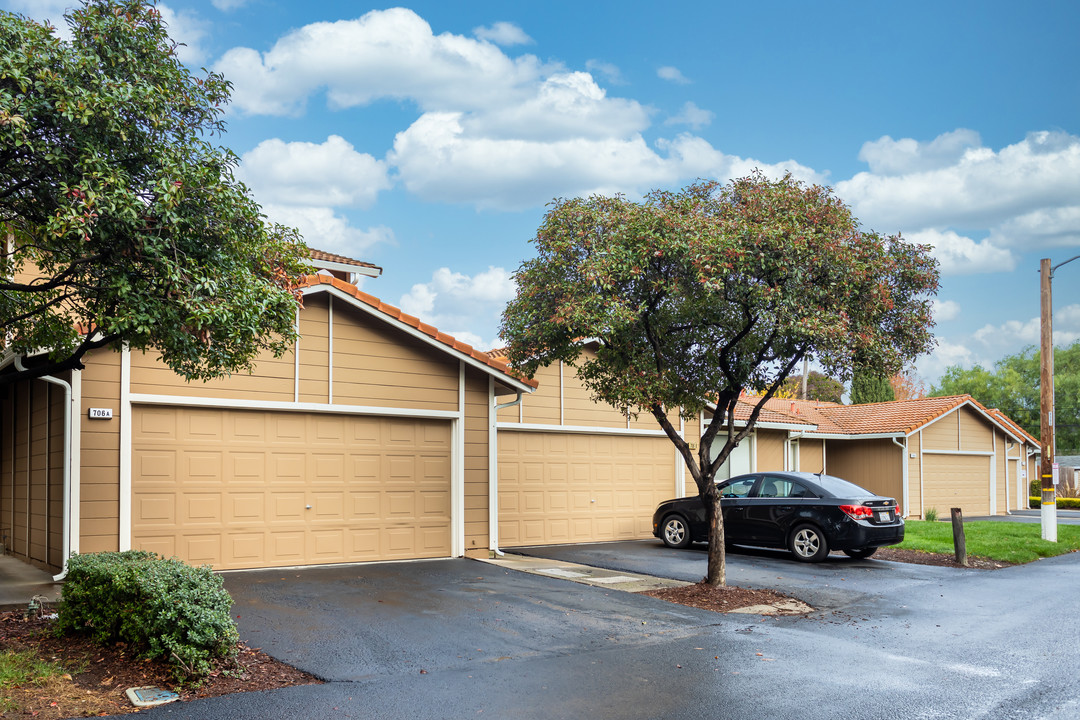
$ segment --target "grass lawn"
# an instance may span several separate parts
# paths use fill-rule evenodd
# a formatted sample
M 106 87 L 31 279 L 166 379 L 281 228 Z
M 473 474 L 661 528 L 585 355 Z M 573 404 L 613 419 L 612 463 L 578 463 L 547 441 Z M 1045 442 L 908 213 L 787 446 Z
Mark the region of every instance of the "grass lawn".
M 1058 543 L 1053 543 L 1041 540 L 1041 526 L 1037 523 L 1024 523 L 977 521 L 964 523 L 967 554 L 1017 564 L 1030 562 L 1042 557 L 1051 557 L 1080 549 L 1080 526 L 1058 525 Z M 906 523 L 904 542 L 894 547 L 935 553 L 954 554 L 951 522 L 947 520 L 934 522 L 911 520 Z
M 19 708 L 15 697 L 16 691 L 27 686 L 47 686 L 50 682 L 65 675 L 64 670 L 56 663 L 42 659 L 33 651 L 0 650 L 0 716 Z

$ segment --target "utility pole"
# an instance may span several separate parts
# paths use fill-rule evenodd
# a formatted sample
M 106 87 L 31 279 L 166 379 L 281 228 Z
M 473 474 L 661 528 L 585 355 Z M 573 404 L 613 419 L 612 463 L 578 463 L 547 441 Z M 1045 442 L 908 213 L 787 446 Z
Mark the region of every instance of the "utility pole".
M 1052 330 L 1052 281 L 1055 271 L 1065 264 L 1080 259 L 1079 255 L 1052 266 L 1049 257 L 1040 260 L 1041 335 L 1040 352 L 1040 428 L 1041 460 L 1040 464 L 1041 484 L 1041 538 L 1057 543 L 1056 488 L 1053 482 L 1053 466 L 1056 454 L 1056 429 L 1054 385 L 1054 364 Z
M 1040 260 L 1040 298 L 1041 302 L 1040 347 L 1040 422 L 1041 458 L 1040 462 L 1041 484 L 1041 539 L 1057 542 L 1057 519 L 1055 489 L 1052 479 L 1052 464 L 1054 460 L 1054 386 L 1052 327 L 1052 278 L 1053 270 L 1049 257 Z

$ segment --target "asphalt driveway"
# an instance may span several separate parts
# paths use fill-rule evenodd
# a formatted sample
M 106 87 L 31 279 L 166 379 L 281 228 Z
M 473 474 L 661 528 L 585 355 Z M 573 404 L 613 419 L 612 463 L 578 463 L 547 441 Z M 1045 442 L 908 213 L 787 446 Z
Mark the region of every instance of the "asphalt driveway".
M 730 581 L 742 584 L 744 575 L 808 599 L 809 594 L 836 601 L 803 618 L 713 614 L 615 590 L 513 571 L 465 559 L 297 570 L 232 573 L 225 577 L 244 640 L 327 680 L 327 684 L 201 700 L 144 711 L 140 716 L 198 718 L 591 718 L 890 718 L 1074 718 L 1080 711 L 1070 669 L 1080 663 L 1080 647 L 1068 617 L 1047 620 L 1035 611 L 1038 596 L 1076 597 L 1080 590 L 1080 558 L 1073 555 L 989 573 L 870 561 L 828 563 L 810 568 L 777 558 L 752 555 L 731 559 Z M 605 554 L 672 566 L 692 580 L 704 573 L 704 552 L 671 551 L 645 542 L 546 550 L 592 559 Z

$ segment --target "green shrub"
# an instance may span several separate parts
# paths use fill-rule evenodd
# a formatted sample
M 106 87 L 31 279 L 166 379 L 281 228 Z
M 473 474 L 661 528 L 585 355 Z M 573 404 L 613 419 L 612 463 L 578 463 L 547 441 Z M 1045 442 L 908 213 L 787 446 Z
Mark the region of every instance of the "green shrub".
M 144 658 L 164 658 L 172 665 L 174 674 L 180 680 L 199 679 L 211 670 L 210 660 L 214 657 L 229 657 L 234 654 L 238 633 L 230 612 L 232 601 L 221 580 L 208 566 L 196 568 L 175 559 L 164 559 L 144 550 L 76 555 L 70 559 L 57 622 L 57 632 L 89 634 L 97 643 L 125 642 Z
M 1029 484 L 1029 496 L 1041 496 L 1041 479 L 1037 476 L 1031 480 Z
M 924 515 L 924 519 L 928 522 L 936 522 L 938 514 L 936 508 L 932 507 L 925 510 Z
M 1066 498 L 1058 497 L 1055 504 L 1060 509 L 1080 509 L 1080 498 Z M 1029 498 L 1030 508 L 1041 508 L 1041 496 L 1033 496 Z

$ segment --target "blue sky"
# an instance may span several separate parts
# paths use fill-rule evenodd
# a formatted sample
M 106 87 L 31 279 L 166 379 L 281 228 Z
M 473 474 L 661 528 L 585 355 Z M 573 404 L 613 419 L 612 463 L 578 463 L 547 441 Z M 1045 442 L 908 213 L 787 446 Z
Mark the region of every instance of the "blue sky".
M 241 175 L 271 218 L 300 227 L 310 246 L 374 262 L 386 271 L 363 289 L 481 348 L 496 346 L 499 311 L 513 293 L 512 272 L 531 252 L 530 241 L 551 198 L 599 192 L 638 196 L 654 188 L 678 188 L 702 177 L 724 180 L 758 169 L 831 185 L 868 228 L 932 244 L 944 272 L 937 310 L 938 349 L 916 363 L 921 377 L 933 382 L 949 364 L 988 364 L 1038 341 L 1038 263 L 1041 256 L 1060 262 L 1080 253 L 1080 6 L 1072 2 L 828 2 L 694 3 L 572 2 L 421 2 L 398 8 L 354 2 L 263 0 L 172 0 L 159 4 L 188 64 L 221 70 L 235 84 L 225 144 L 242 157 Z M 1059 345 L 1080 339 L 1080 260 L 1059 270 L 1054 285 L 1055 333 Z M 0 0 L 0 7 L 59 23 L 67 0 Z

